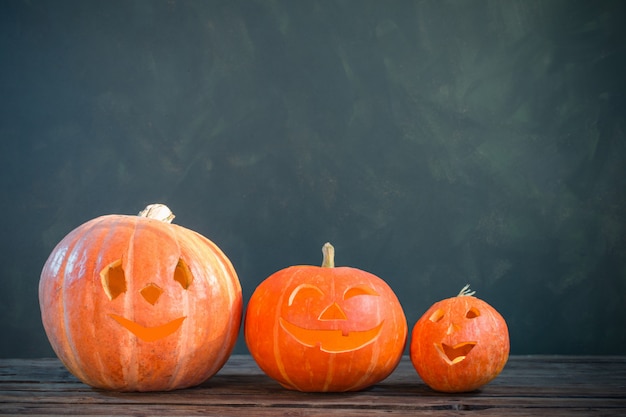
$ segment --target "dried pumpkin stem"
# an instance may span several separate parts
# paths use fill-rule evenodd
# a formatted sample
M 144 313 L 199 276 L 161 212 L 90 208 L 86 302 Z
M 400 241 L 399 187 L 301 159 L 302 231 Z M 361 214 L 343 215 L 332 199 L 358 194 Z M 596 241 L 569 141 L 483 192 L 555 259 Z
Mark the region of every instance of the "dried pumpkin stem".
M 323 257 L 322 265 L 320 266 L 327 268 L 334 268 L 335 264 L 334 259 L 335 254 L 334 247 L 328 242 L 323 245 L 322 249 Z
M 462 289 L 457 296 L 471 296 L 475 294 L 475 291 L 470 290 L 470 284 L 466 284 Z
M 167 223 L 171 223 L 175 216 L 172 212 L 166 205 L 157 203 L 148 205 L 145 209 L 138 213 L 138 216 L 161 221 Z

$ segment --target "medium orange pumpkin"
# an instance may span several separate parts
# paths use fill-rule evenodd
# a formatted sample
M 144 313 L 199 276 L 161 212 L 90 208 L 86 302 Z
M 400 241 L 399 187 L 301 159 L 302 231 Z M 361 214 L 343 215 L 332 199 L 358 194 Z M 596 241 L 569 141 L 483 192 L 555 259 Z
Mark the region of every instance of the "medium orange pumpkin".
M 418 320 L 413 329 L 410 348 L 410 355 L 413 365 L 424 382 L 434 390 L 445 392 L 460 392 L 473 391 L 493 380 L 502 370 L 507 362 L 510 348 L 508 330 L 505 320 L 494 308 L 484 301 L 475 297 L 466 285 L 457 296 L 437 302 Z
M 39 285 L 39 300 L 44 328 L 54 351 L 72 374 L 85 383 L 98 388 L 121 391 L 150 391 L 178 389 L 197 385 L 215 374 L 228 359 L 237 338 L 242 312 L 242 299 L 240 283 L 231 262 L 215 244 L 196 232 L 170 223 L 174 216 L 164 205 L 150 205 L 139 216 L 107 215 L 89 221 L 69 233 L 53 250 L 43 268 Z
M 245 340 L 252 356 L 262 370 L 285 388 L 309 392 L 331 392 L 360 390 L 386 378 L 396 367 L 400 360 L 406 342 L 408 328 L 402 308 L 394 292 L 383 280 L 372 274 L 355 268 L 334 267 L 334 248 L 328 243 L 323 246 L 324 259 L 322 267 L 299 265 L 280 270 L 269 277 L 256 288 L 248 304 L 244 326 Z

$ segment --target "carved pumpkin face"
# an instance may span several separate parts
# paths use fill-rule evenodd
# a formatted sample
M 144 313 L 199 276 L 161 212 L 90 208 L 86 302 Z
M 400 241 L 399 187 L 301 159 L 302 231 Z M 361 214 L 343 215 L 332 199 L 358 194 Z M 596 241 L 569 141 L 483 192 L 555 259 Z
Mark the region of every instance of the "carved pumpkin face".
M 318 347 L 321 351 L 329 353 L 337 353 L 355 351 L 373 342 L 380 336 L 384 323 L 384 319 L 378 321 L 375 316 L 364 316 L 359 312 L 367 307 L 376 308 L 374 304 L 379 302 L 378 298 L 365 300 L 364 297 L 380 297 L 379 293 L 374 289 L 368 281 L 361 284 L 355 284 L 354 280 L 337 278 L 332 280 L 330 287 L 321 276 L 313 276 L 310 282 L 300 284 L 291 290 L 283 307 L 279 319 L 279 324 L 282 330 L 304 346 L 311 347 Z
M 187 317 L 182 308 L 184 301 L 190 296 L 184 292 L 195 290 L 192 286 L 194 276 L 186 262 L 181 258 L 175 263 L 174 257 L 169 257 L 170 265 L 162 265 L 157 262 L 137 262 L 133 259 L 133 266 L 128 262 L 129 258 L 120 253 L 120 258 L 105 266 L 100 273 L 101 282 L 103 291 L 110 301 L 108 310 L 105 314 L 142 341 L 151 342 L 164 338 L 178 331 Z M 129 303 L 132 316 L 139 309 L 152 310 L 150 324 L 144 324 L 127 317 Z M 156 321 L 156 317 L 163 317 L 159 312 L 159 307 L 172 317 L 164 317 L 162 323 Z M 153 241 L 157 237 L 142 234 L 142 239 Z M 140 273 L 134 273 L 133 268 L 142 268 Z M 134 292 L 128 292 L 129 286 Z M 146 245 L 143 241 L 139 245 Z M 168 303 L 172 306 L 163 306 Z
M 287 388 L 305 391 L 345 391 L 362 389 L 385 378 L 398 364 L 405 344 L 407 331 L 406 319 L 399 302 L 390 287 L 381 279 L 367 272 L 353 268 L 339 267 L 292 266 L 277 272 L 268 278 L 257 287 L 249 302 L 244 329 L 247 344 L 252 355 L 264 372 Z
M 487 303 L 473 296 L 466 286 L 458 296 L 435 303 L 417 322 L 413 330 L 410 349 L 411 360 L 418 373 L 425 383 L 437 391 L 450 392 L 472 391 L 484 385 L 496 377 L 504 367 L 508 359 L 509 349 L 509 337 L 506 323 L 500 314 Z
M 197 385 L 216 373 L 226 361 L 236 341 L 242 312 L 241 288 L 236 274 L 230 262 L 217 246 L 201 235 L 185 228 L 158 220 L 135 216 L 110 215 L 92 220 L 80 226 L 65 237 L 52 252 L 42 271 L 39 292 L 43 324 L 53 349 L 69 370 L 85 383 L 100 388 L 124 391 L 143 391 L 168 390 Z

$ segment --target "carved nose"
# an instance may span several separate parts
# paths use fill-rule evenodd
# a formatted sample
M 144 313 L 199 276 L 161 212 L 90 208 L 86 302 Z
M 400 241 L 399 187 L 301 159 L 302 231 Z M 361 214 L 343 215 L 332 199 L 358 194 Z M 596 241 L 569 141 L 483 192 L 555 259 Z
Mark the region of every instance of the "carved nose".
M 450 323 L 450 324 L 446 332 L 447 335 L 449 335 L 459 330 L 459 326 L 454 324 L 455 323 Z
M 339 305 L 334 301 L 333 304 L 329 305 L 320 315 L 318 319 L 321 320 L 346 320 L 347 317 Z
M 141 294 L 147 302 L 153 305 L 155 304 L 163 292 L 163 290 L 154 283 L 150 283 L 140 290 Z

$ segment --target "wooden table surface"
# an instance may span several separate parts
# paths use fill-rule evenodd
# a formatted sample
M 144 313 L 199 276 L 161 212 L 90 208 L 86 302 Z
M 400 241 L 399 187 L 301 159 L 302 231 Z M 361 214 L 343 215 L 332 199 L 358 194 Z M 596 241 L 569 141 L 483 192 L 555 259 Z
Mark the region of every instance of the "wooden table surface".
M 517 416 L 626 416 L 626 356 L 512 356 L 500 376 L 477 392 L 451 395 L 433 392 L 420 379 L 406 356 L 390 378 L 364 391 L 351 393 L 302 393 L 285 390 L 262 373 L 250 357 L 245 355 L 234 355 L 218 374 L 199 386 L 183 390 L 153 393 L 122 393 L 97 390 L 81 383 L 69 373 L 57 359 L 0 359 L 0 414 L 21 415 L 45 415 L 184 416 L 313 416 L 422 415 L 439 416 L 470 415 Z

